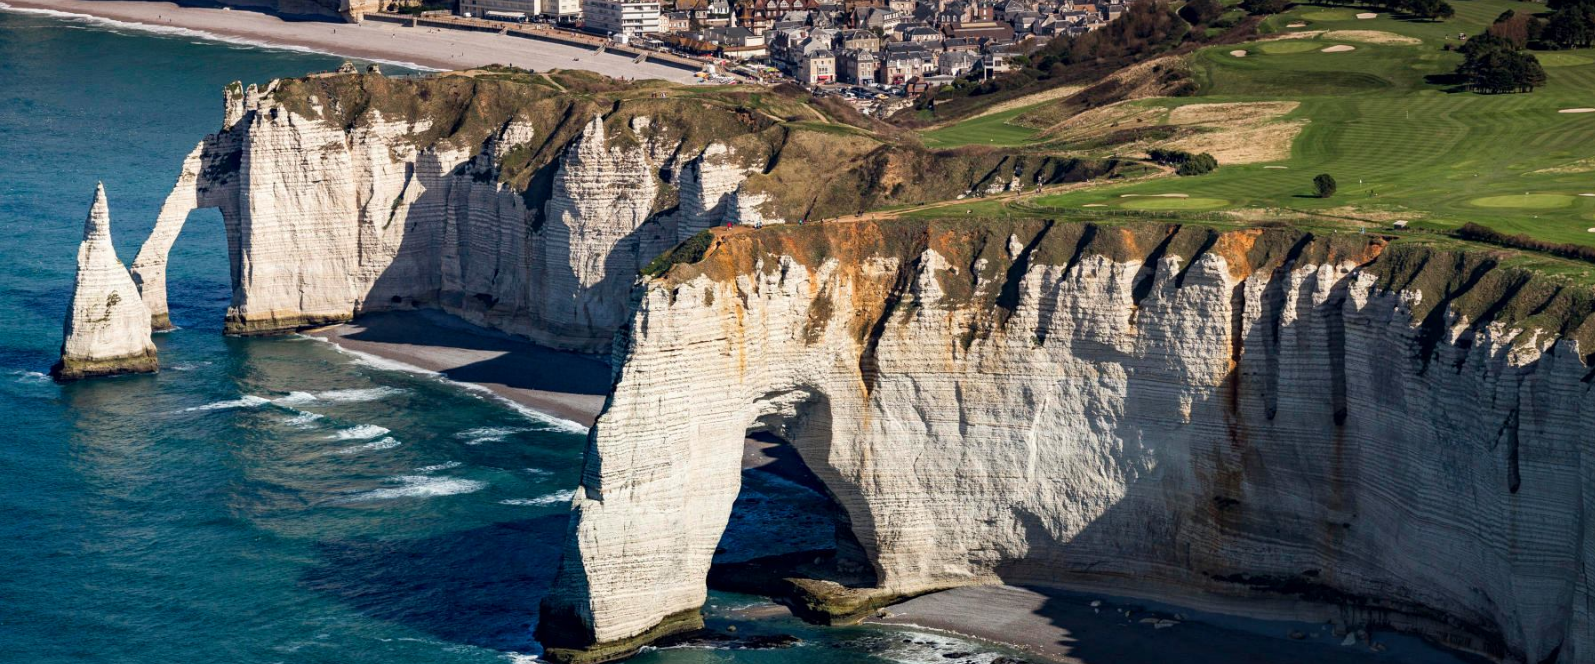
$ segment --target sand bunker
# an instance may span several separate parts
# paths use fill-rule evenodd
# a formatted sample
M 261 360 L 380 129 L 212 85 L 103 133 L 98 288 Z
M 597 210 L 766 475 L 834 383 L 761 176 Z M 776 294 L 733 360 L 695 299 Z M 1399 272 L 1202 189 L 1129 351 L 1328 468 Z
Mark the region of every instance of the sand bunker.
M 1263 169 L 1278 169 L 1282 170 L 1290 168 L 1286 166 L 1271 165 L 1269 166 L 1264 166 Z
M 1595 197 L 1595 193 L 1580 193 L 1582 194 L 1577 194 L 1581 197 Z
M 1228 53 L 1234 57 L 1244 57 L 1247 55 L 1247 51 L 1243 50 L 1233 50 Z
M 1595 113 L 1595 108 L 1570 108 L 1568 109 L 1562 109 L 1558 111 L 1559 113 L 1568 114 Z
M 1591 228 L 1587 229 L 1587 232 L 1594 233 L 1595 233 L 1595 228 Z
M 1364 13 L 1357 13 L 1356 18 L 1361 20 L 1374 19 L 1378 17 L 1377 13 L 1366 12 Z
M 1303 28 L 1307 27 L 1307 24 L 1303 22 L 1296 22 L 1287 24 L 1286 28 Z
M 1347 52 L 1355 50 L 1355 47 L 1350 45 L 1341 44 L 1324 48 L 1319 52 L 1328 53 L 1332 53 Z
M 1322 37 L 1327 40 L 1346 41 L 1374 44 L 1409 45 L 1417 45 L 1422 44 L 1422 40 L 1412 37 L 1385 31 L 1373 30 L 1334 30 L 1323 33 Z
M 1106 204 L 1096 203 L 1091 204 L 1086 204 L 1081 207 L 1087 208 L 1104 207 L 1108 206 Z
M 1122 194 L 1120 198 L 1189 198 L 1189 194 L 1179 193 L 1166 193 L 1162 194 Z

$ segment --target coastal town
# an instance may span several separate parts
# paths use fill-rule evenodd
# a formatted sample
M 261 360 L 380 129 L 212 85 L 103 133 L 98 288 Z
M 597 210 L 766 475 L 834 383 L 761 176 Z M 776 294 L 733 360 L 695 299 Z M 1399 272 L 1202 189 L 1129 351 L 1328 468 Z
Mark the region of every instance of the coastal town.
M 460 0 L 450 5 L 389 6 L 358 18 L 440 28 L 495 31 L 613 49 L 657 62 L 700 67 L 699 78 L 721 82 L 795 82 L 819 94 L 844 97 L 862 109 L 884 115 L 905 106 L 910 98 L 960 79 L 987 80 L 1010 70 L 1025 56 L 1056 38 L 1080 35 L 1102 27 L 1128 10 L 1128 0 L 845 0 L 839 3 L 808 0 Z

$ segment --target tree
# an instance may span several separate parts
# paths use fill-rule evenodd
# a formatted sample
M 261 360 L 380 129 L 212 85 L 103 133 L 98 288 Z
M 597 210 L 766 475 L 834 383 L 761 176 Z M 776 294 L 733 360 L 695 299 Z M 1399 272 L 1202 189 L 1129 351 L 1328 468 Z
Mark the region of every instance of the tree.
M 1189 156 L 1176 170 L 1176 174 L 1182 176 L 1190 176 L 1201 175 L 1215 170 L 1218 166 L 1216 159 L 1210 153 L 1202 153 Z
M 1335 180 L 1331 175 L 1324 173 L 1316 176 L 1313 181 L 1315 191 L 1317 198 L 1328 198 L 1334 195 L 1337 190 L 1337 184 Z
M 1530 26 L 1533 16 L 1526 14 L 1518 14 L 1512 10 L 1506 10 L 1487 30 L 1487 34 L 1511 42 L 1515 47 L 1520 49 L 1526 46 L 1531 36 Z
M 1250 14 L 1262 15 L 1271 14 L 1276 14 L 1284 12 L 1289 6 L 1289 0 L 1241 0 L 1240 7 Z
M 1397 9 L 1413 16 L 1433 20 L 1447 19 L 1454 16 L 1454 9 L 1444 0 L 1400 0 Z
M 1178 12 L 1180 17 L 1193 25 L 1205 25 L 1224 14 L 1224 7 L 1216 0 L 1189 0 Z
M 1547 21 L 1541 35 L 1543 40 L 1559 48 L 1573 48 L 1588 47 L 1595 43 L 1595 6 L 1588 5 L 1565 7 L 1554 12 Z
M 1487 33 L 1473 37 L 1459 49 L 1465 59 L 1456 71 L 1472 90 L 1489 94 L 1517 92 L 1529 92 L 1545 83 L 1546 75 L 1536 57 L 1519 49 L 1516 44 L 1507 38 Z

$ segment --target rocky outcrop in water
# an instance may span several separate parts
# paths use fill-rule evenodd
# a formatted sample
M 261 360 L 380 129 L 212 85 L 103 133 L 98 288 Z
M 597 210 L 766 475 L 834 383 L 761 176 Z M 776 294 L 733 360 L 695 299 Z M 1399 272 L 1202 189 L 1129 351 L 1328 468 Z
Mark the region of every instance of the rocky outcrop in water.
M 191 153 L 133 270 L 158 329 L 170 326 L 164 285 L 167 256 L 191 209 L 219 207 L 227 230 L 234 288 L 225 328 L 232 334 L 276 333 L 348 320 L 363 312 L 431 307 L 556 348 L 606 352 L 615 331 L 625 322 L 638 269 L 676 243 L 704 229 L 726 223 L 765 224 L 792 218 L 846 214 L 885 204 L 944 198 L 1022 173 L 1027 181 L 1063 182 L 1098 175 L 1111 165 L 977 151 L 938 158 L 835 119 L 817 129 L 806 97 L 775 91 L 701 91 L 651 83 L 634 87 L 585 73 L 494 69 L 432 77 L 389 79 L 374 73 L 319 76 L 227 90 L 224 126 Z
M 897 222 L 814 225 L 720 234 L 701 261 L 678 265 L 638 290 L 638 311 L 615 343 L 616 387 L 591 436 L 564 561 L 538 629 L 551 657 L 568 661 L 612 660 L 664 635 L 698 627 L 708 568 L 738 490 L 744 437 L 751 428 L 772 431 L 789 440 L 840 503 L 879 580 L 865 592 L 883 601 L 952 586 L 1003 582 L 1066 584 L 1251 614 L 1391 626 L 1504 660 L 1569 662 L 1595 657 L 1588 561 L 1595 558 L 1595 475 L 1587 449 L 1595 419 L 1588 352 L 1595 349 L 1590 291 L 1496 266 L 1490 259 L 1351 235 L 1139 225 L 1104 226 L 1028 221 L 1011 223 Z
M 62 381 L 120 374 L 154 372 L 158 370 L 156 350 L 151 338 L 151 317 L 126 269 L 117 256 L 110 232 L 110 217 L 103 185 L 97 185 L 94 199 L 84 227 L 84 237 L 79 247 L 74 289 L 64 329 L 64 339 L 59 363 L 52 368 L 51 374 Z

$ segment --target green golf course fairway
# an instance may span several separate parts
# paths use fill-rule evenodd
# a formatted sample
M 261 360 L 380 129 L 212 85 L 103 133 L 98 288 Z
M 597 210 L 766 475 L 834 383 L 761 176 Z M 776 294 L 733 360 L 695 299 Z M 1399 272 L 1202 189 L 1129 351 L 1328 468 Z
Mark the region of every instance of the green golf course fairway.
M 1205 176 L 1144 179 L 1121 185 L 1106 185 L 1012 203 L 970 201 L 972 214 L 1007 209 L 1016 214 L 1079 213 L 1086 203 L 1109 203 L 1115 208 L 1148 210 L 1152 204 L 1169 216 L 1184 210 L 1274 210 L 1327 215 L 1339 219 L 1409 219 L 1415 229 L 1449 230 L 1471 221 L 1511 234 L 1524 233 L 1548 241 L 1595 245 L 1595 198 L 1564 195 L 1595 190 L 1595 114 L 1558 113 L 1560 109 L 1595 107 L 1595 49 L 1533 53 L 1547 62 L 1548 84 L 1530 93 L 1487 95 L 1460 90 L 1444 81 L 1460 61 L 1458 33 L 1479 34 L 1503 11 L 1544 8 L 1510 0 L 1457 0 L 1454 19 L 1433 22 L 1396 19 L 1383 12 L 1376 19 L 1356 20 L 1357 8 L 1305 4 L 1264 20 L 1262 33 L 1286 32 L 1287 23 L 1307 21 L 1307 30 L 1380 31 L 1420 39 L 1421 45 L 1382 44 L 1361 40 L 1296 39 L 1210 46 L 1190 55 L 1190 68 L 1200 87 L 1195 97 L 1145 99 L 1125 103 L 1169 108 L 1196 103 L 1298 100 L 1300 106 L 1280 119 L 1307 121 L 1292 143 L 1289 159 L 1261 164 L 1224 164 Z M 1182 203 L 1117 200 L 1124 194 L 1184 193 L 1191 197 Z M 1324 200 L 1314 196 L 1313 177 L 1323 172 L 1335 176 L 1338 194 Z M 1095 147 L 1086 156 L 1143 157 L 1142 148 Z M 940 130 L 989 129 L 987 117 Z M 1321 54 L 1320 49 L 1339 43 L 1354 43 L 1355 51 Z M 1195 200 L 1223 201 L 1218 208 L 1192 206 Z M 1256 57 L 1233 58 L 1229 52 L 1245 48 Z M 1045 140 L 1045 132 L 1034 132 L 1030 144 Z
M 1254 47 L 1259 51 L 1266 54 L 1286 54 L 1320 50 L 1325 47 L 1319 41 L 1300 39 L 1285 40 L 1264 42 Z
M 1470 204 L 1478 207 L 1495 208 L 1549 209 L 1570 207 L 1576 199 L 1572 196 L 1561 194 L 1518 194 L 1483 197 L 1470 200 Z
M 1143 210 L 1209 210 L 1221 208 L 1227 206 L 1230 202 L 1222 199 L 1197 197 L 1193 198 L 1137 198 L 1125 199 L 1117 205 L 1122 209 Z

